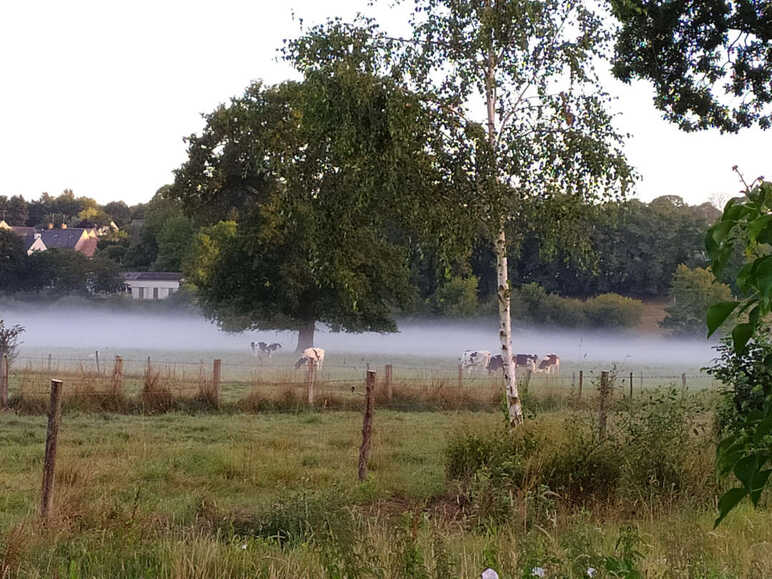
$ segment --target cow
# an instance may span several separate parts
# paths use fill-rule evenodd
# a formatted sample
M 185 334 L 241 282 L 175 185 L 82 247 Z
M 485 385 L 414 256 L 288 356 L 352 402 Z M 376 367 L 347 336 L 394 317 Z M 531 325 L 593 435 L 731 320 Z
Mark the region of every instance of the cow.
M 538 365 L 537 371 L 542 373 L 559 375 L 560 360 L 557 354 L 551 353 L 553 354 L 546 354 L 543 360 Z
M 487 368 L 489 374 L 496 372 L 503 369 L 504 365 L 504 360 L 501 354 L 496 354 L 498 355 L 493 355 L 490 359 L 488 363 Z
M 523 367 L 528 369 L 535 372 L 538 360 L 538 356 L 534 354 L 516 354 L 515 359 L 516 367 Z
M 474 369 L 487 369 L 491 358 L 491 354 L 489 351 L 481 350 L 465 350 L 460 360 L 460 362 L 462 369 L 466 369 L 469 374 Z
M 252 351 L 253 355 L 261 359 L 266 358 L 270 359 L 274 351 L 276 351 L 282 348 L 282 345 L 278 343 L 274 343 L 268 344 L 262 341 L 257 343 L 253 342 L 250 343 L 250 347 Z
M 317 369 L 321 370 L 324 360 L 325 354 L 325 350 L 321 348 L 311 347 L 312 348 L 307 348 L 303 351 L 302 355 L 295 364 L 295 369 L 297 369 L 304 365 L 307 365 L 310 360 Z

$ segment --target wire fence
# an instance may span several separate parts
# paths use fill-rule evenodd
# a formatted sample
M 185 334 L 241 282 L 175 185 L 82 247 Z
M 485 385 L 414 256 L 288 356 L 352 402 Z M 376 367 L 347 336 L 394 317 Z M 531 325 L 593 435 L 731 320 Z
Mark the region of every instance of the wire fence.
M 97 352 L 87 357 L 44 355 L 40 356 L 19 356 L 14 360 L 9 377 L 9 395 L 45 396 L 52 378 L 63 379 L 68 386 L 84 395 L 101 395 L 119 390 L 124 395 L 136 395 L 152 387 L 161 388 L 176 396 L 193 396 L 216 388 L 218 399 L 231 401 L 248 396 L 251 392 L 265 390 L 308 389 L 310 380 L 317 392 L 356 394 L 363 389 L 367 370 L 375 371 L 379 383 L 420 390 L 453 389 L 469 391 L 503 388 L 503 374 L 476 369 L 464 369 L 453 363 L 439 363 L 429 366 L 413 364 L 369 363 L 361 359 L 343 359 L 327 361 L 310 373 L 306 366 L 294 367 L 294 359 L 286 357 L 269 360 L 174 359 L 157 360 L 149 356 L 125 358 L 118 355 Z M 630 393 L 660 386 L 673 386 L 688 389 L 716 388 L 718 384 L 707 373 L 690 371 L 678 373 L 669 368 L 667 372 L 653 372 L 649 369 L 613 368 L 602 366 L 587 368 L 573 367 L 567 362 L 559 373 L 550 374 L 518 370 L 518 380 L 532 390 L 589 391 L 597 386 L 601 371 L 611 370 L 612 383 L 621 392 Z

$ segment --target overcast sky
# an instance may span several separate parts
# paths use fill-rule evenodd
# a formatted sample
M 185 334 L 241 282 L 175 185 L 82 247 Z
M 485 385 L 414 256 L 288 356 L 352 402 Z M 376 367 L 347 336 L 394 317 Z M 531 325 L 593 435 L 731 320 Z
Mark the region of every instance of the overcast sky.
M 130 204 L 147 201 L 160 186 L 172 181 L 172 171 L 186 158 L 182 137 L 203 128 L 201 115 L 242 91 L 250 81 L 260 79 L 272 83 L 294 76 L 292 70 L 275 58 L 282 39 L 297 35 L 299 27 L 291 12 L 303 18 L 306 25 L 323 21 L 328 16 L 352 17 L 357 9 L 366 10 L 366 0 L 209 1 L 136 0 L 132 2 L 23 0 L 0 2 L 0 194 L 36 197 L 43 191 L 58 195 L 65 187 L 103 202 L 121 199 Z M 665 122 L 651 104 L 651 92 L 647 85 L 624 86 L 614 82 L 607 89 L 618 98 L 619 128 L 634 135 L 626 149 L 629 159 L 643 177 L 636 194 L 645 201 L 662 194 L 679 194 L 692 204 L 740 189 L 731 165 L 738 164 L 749 177 L 772 174 L 772 133 L 753 130 L 722 136 L 717 131 L 686 135 Z M 383 8 L 374 12 L 383 25 L 397 31 L 405 27 L 405 11 Z

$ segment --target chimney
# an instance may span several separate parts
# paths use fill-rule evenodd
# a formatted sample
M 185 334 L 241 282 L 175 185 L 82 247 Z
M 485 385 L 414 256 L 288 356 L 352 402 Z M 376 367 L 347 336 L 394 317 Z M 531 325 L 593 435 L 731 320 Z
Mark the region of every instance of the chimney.
M 66 223 L 62 223 L 61 225 L 61 229 L 67 229 L 67 225 Z

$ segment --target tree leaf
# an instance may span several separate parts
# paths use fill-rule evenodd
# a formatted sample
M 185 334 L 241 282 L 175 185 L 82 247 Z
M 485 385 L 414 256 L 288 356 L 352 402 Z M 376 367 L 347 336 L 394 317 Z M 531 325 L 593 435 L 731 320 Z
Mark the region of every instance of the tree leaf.
M 733 343 L 735 352 L 739 354 L 744 353 L 748 342 L 752 336 L 754 329 L 752 325 L 748 323 L 743 323 L 736 325 L 732 332 Z
M 741 487 L 731 489 L 722 495 L 718 503 L 719 515 L 714 524 L 714 529 L 720 524 L 723 519 L 727 516 L 748 493 L 746 489 Z
M 740 303 L 736 301 L 729 302 L 721 302 L 712 305 L 708 308 L 707 315 L 708 337 L 710 337 L 726 320 Z

